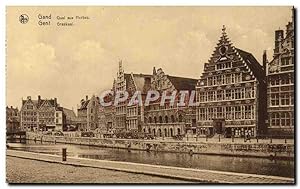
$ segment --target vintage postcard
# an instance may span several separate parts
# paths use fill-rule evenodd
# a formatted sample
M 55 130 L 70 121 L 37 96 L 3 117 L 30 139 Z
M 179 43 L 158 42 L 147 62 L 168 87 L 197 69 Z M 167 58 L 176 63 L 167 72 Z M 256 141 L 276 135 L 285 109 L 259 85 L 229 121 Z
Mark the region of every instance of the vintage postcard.
M 295 10 L 293 6 L 220 7 L 190 6 L 186 7 L 150 6 L 7 6 L 6 11 L 6 180 L 8 184 L 23 183 L 93 183 L 97 184 L 114 183 L 144 183 L 255 184 L 295 184 L 295 118 L 294 114 L 295 90 Z

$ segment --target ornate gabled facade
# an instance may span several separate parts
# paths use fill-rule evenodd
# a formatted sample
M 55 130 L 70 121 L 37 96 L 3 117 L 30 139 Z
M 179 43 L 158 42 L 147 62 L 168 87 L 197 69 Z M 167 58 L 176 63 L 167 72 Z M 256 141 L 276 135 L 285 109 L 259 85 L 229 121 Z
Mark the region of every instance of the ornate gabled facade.
M 141 95 L 143 102 L 146 97 L 147 93 L 147 91 L 150 89 L 152 77 L 151 75 L 143 74 L 135 74 L 131 73 L 129 78 L 128 79 L 128 85 L 127 90 L 129 94 L 129 98 L 130 100 L 137 91 L 141 94 Z M 131 105 L 127 104 L 126 116 L 127 126 L 127 130 L 137 132 L 137 131 L 141 132 L 142 130 L 142 126 L 144 123 L 144 104 L 134 103 Z
M 231 136 L 236 137 L 255 136 L 266 132 L 265 122 L 266 116 L 265 114 L 266 110 L 266 89 L 265 72 L 263 68 L 257 61 L 252 54 L 234 47 L 227 36 L 224 25 L 222 30 L 222 34 L 212 55 L 208 62 L 204 64 L 204 70 L 200 79 L 197 84 L 197 96 L 196 101 L 200 104 L 197 108 L 197 116 L 198 134 L 203 135 L 223 134 L 226 138 Z
M 39 121 L 39 127 L 43 129 L 41 130 L 55 130 L 56 124 L 56 111 L 57 107 L 56 100 L 46 100 L 48 99 L 42 100 L 39 96 L 38 103 L 39 105 L 40 103 L 39 110 L 39 117 L 38 115 Z M 61 129 L 63 128 L 61 127 L 60 127 Z M 61 124 L 62 126 L 62 123 Z
M 116 110 L 115 116 L 116 122 L 114 130 L 115 129 L 118 131 L 126 130 L 126 102 L 119 102 L 117 106 L 115 106 L 115 112 Z M 128 79 L 130 76 L 129 74 L 125 74 L 122 65 L 122 61 L 120 61 L 119 64 L 119 69 L 117 73 L 117 78 L 114 83 L 114 90 L 115 94 L 120 91 L 126 91 L 127 83 Z
M 140 91 L 142 98 L 145 98 L 147 91 L 150 87 L 151 83 L 151 75 L 141 74 L 125 73 L 122 64 L 121 60 L 119 63 L 119 70 L 117 74 L 117 78 L 114 82 L 113 90 L 115 94 L 121 91 L 127 91 L 129 95 L 128 99 L 123 102 L 119 102 L 114 108 L 115 110 L 115 123 L 113 129 L 117 131 L 117 132 L 122 131 L 135 131 L 133 132 L 141 131 L 142 125 L 144 121 L 144 107 L 139 105 L 137 102 L 129 106 L 128 105 L 131 98 L 135 93 L 136 91 Z M 109 107 L 105 109 L 112 109 L 113 107 Z
M 185 106 L 178 106 L 179 100 L 179 91 L 189 91 L 190 95 L 192 90 L 195 90 L 195 86 L 197 82 L 197 79 L 184 78 L 180 77 L 170 76 L 164 73 L 164 72 L 160 67 L 157 71 L 154 67 L 153 72 L 151 86 L 151 90 L 155 90 L 160 92 L 161 95 L 164 91 L 170 94 L 176 91 L 175 101 L 174 105 L 170 104 L 170 100 L 165 102 L 164 106 L 160 106 L 160 97 L 156 102 L 152 102 L 147 106 L 145 108 L 144 115 L 145 123 L 143 126 L 143 132 L 150 133 L 158 137 L 173 137 L 171 136 L 186 134 L 187 130 L 191 130 L 192 132 L 196 133 L 196 120 L 195 107 L 188 107 L 189 95 L 186 95 Z
M 294 19 L 286 25 L 286 34 L 284 37 L 284 30 L 279 30 L 275 31 L 275 46 L 274 51 L 273 60 L 268 63 L 267 76 L 268 86 L 267 90 L 268 96 L 268 121 L 269 133 L 273 135 L 294 135 L 294 65 L 295 61 L 294 50 L 295 46 L 294 43 Z
M 20 111 L 21 125 L 21 130 L 24 131 L 37 131 L 39 126 L 38 115 L 38 103 L 36 100 L 32 100 L 30 96 L 28 96 L 26 100 L 22 100 L 22 106 Z

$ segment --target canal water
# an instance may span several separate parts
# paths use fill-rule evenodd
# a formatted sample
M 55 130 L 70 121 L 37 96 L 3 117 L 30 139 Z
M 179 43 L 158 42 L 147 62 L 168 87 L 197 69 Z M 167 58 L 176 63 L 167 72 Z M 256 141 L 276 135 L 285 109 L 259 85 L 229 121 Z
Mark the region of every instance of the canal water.
M 17 142 L 12 142 L 8 143 L 9 148 L 18 150 L 42 153 L 61 155 L 62 151 L 62 148 L 66 147 L 68 156 L 93 159 L 119 161 L 130 162 L 148 164 L 180 167 L 198 169 L 203 169 L 223 171 L 268 175 L 288 177 L 294 177 L 294 161 L 290 160 L 273 160 L 265 158 L 241 157 L 222 156 L 212 155 L 207 155 L 195 154 L 191 156 L 189 154 L 179 153 L 154 152 L 138 151 L 133 150 L 129 152 L 130 151 L 123 149 L 106 148 L 90 146 L 59 144 L 44 142 L 24 141 L 23 143 Z

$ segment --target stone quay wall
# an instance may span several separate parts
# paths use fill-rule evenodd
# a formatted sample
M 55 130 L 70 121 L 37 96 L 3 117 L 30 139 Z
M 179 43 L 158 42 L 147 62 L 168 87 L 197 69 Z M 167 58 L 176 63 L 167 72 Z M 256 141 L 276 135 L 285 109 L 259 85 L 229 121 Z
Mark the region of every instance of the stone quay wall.
M 175 141 L 149 140 L 126 139 L 104 138 L 73 137 L 67 136 L 60 136 L 44 135 L 33 133 L 28 132 L 26 135 L 26 139 L 47 142 L 70 144 L 104 147 L 124 149 L 131 150 L 142 150 L 146 151 L 167 152 L 183 153 L 196 154 L 221 155 L 236 156 L 261 157 L 273 158 L 278 159 L 294 159 L 294 144 L 262 143 L 230 143 L 216 142 L 212 143 L 200 142 Z

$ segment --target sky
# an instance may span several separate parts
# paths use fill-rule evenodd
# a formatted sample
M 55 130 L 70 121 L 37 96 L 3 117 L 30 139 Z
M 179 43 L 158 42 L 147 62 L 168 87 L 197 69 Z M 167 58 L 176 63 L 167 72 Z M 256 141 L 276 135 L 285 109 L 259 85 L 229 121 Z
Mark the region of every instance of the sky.
M 278 29 L 285 29 L 285 25 L 292 19 L 291 7 L 280 7 L 275 7 L 6 7 L 6 100 L 8 106 L 21 107 L 21 101 L 29 96 L 36 100 L 38 95 L 48 99 L 56 97 L 60 105 L 75 110 L 82 99 L 86 96 L 99 95 L 101 91 L 110 89 L 117 72 L 119 59 L 123 61 L 125 72 L 152 74 L 153 66 L 164 69 L 165 74 L 199 79 L 204 65 L 210 57 L 221 35 L 221 29 L 225 24 L 227 34 L 234 46 L 252 53 L 261 63 L 263 51 L 267 49 L 268 59 L 271 60 L 274 46 L 274 31 Z M 57 22 L 66 22 L 57 20 L 57 16 L 86 16 L 90 19 L 82 20 L 73 20 L 73 26 L 57 26 Z M 38 14 L 45 15 L 51 15 L 51 26 L 38 26 Z M 25 24 L 19 23 L 19 17 L 22 13 L 28 15 L 29 21 Z

